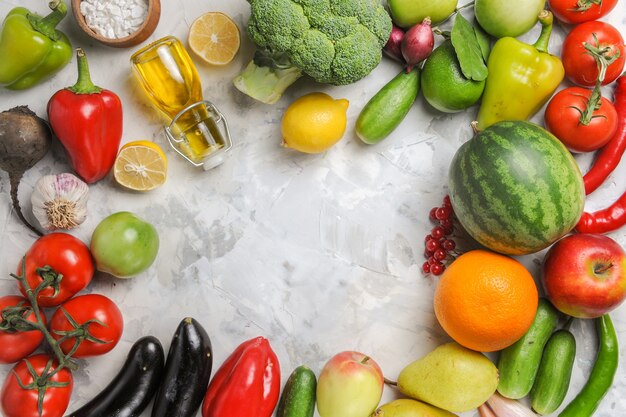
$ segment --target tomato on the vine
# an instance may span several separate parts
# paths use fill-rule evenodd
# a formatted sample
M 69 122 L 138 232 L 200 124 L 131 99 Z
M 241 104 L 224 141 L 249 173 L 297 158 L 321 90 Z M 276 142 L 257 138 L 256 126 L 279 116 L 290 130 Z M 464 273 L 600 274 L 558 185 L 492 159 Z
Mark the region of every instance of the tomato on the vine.
M 35 315 L 28 300 L 20 296 L 5 296 L 0 298 L 0 364 L 7 364 L 16 362 L 26 357 L 36 350 L 43 340 L 43 333 L 39 330 L 23 330 L 18 326 L 24 326 L 20 323 L 11 323 L 16 317 L 20 317 L 31 323 L 37 324 L 37 320 Z M 46 326 L 46 318 L 42 315 L 43 326 Z
M 566 37 L 563 44 L 561 56 L 567 78 L 574 83 L 582 86 L 591 87 L 595 85 L 600 73 L 596 59 L 591 53 L 590 49 L 597 51 L 607 60 L 614 60 L 608 65 L 602 85 L 609 84 L 622 74 L 626 60 L 626 50 L 623 39 L 619 31 L 610 24 L 599 21 L 590 21 L 579 25 L 573 28 Z
M 556 18 L 565 23 L 574 24 L 600 19 L 609 13 L 617 5 L 617 0 L 548 0 L 549 6 Z
M 122 313 L 114 302 L 105 296 L 98 294 L 89 294 L 72 298 L 60 306 L 53 315 L 50 321 L 50 329 L 53 337 L 58 340 L 64 336 L 68 336 L 60 345 L 62 351 L 66 354 L 72 351 L 76 343 L 80 341 L 77 349 L 73 352 L 72 356 L 78 358 L 101 355 L 108 352 L 114 348 L 120 340 L 123 330 L 123 320 Z
M 569 87 L 559 92 L 551 99 L 546 108 L 544 116 L 546 128 L 565 144 L 573 152 L 588 152 L 596 150 L 605 145 L 612 137 L 617 129 L 618 119 L 617 113 L 612 103 L 602 96 L 599 107 L 593 106 L 589 115 L 585 112 L 593 91 L 580 87 Z
M 38 354 L 22 360 L 16 364 L 8 374 L 4 382 L 0 395 L 0 405 L 3 417 L 62 417 L 69 405 L 73 384 L 72 374 L 67 368 L 63 368 L 48 379 L 48 387 L 40 387 L 39 380 L 48 372 L 56 369 L 58 362 L 46 354 Z M 39 390 L 45 390 L 41 407 L 42 414 L 39 413 Z M 35 375 L 28 368 L 27 360 L 33 368 Z M 27 388 L 21 388 L 20 383 Z
M 37 301 L 41 307 L 51 307 L 59 305 L 70 298 L 83 289 L 90 283 L 95 271 L 95 265 L 88 247 L 79 239 L 69 234 L 63 233 L 51 233 L 36 240 L 25 255 L 26 263 L 25 271 L 28 284 L 33 290 L 45 279 L 49 280 L 52 285 L 44 289 L 38 294 Z M 23 272 L 23 261 L 19 262 L 16 274 L 20 276 Z M 25 295 L 25 289 L 19 284 L 20 291 Z M 54 285 L 58 286 L 58 292 L 56 292 Z

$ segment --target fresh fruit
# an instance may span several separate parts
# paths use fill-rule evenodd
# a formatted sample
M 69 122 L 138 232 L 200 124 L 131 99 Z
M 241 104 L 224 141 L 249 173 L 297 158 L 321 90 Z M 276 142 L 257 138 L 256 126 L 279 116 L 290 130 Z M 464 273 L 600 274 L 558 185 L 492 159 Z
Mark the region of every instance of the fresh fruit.
M 576 347 L 576 343 L 575 338 L 572 333 L 565 329 L 560 329 L 551 336 L 546 345 L 542 357 L 538 373 L 534 384 L 530 393 L 531 404 L 534 411 L 542 415 L 549 414 L 555 411 L 560 407 L 567 393 L 569 386 L 575 357 Z
M 213 65 L 225 65 L 232 61 L 239 50 L 240 46 L 240 34 L 239 29 L 235 22 L 226 14 L 219 12 L 209 12 L 202 15 L 195 20 L 190 27 L 188 37 L 188 42 L 191 50 L 200 58 L 206 62 Z
M 445 196 L 443 200 L 443 205 L 439 207 L 433 207 L 430 211 L 429 215 L 430 221 L 436 225 L 425 238 L 425 249 L 424 254 L 427 260 L 422 266 L 422 270 L 425 274 L 430 273 L 437 276 L 444 272 L 447 264 L 456 257 L 453 252 L 456 247 L 456 243 L 450 236 L 454 230 L 454 215 L 449 196 Z
M 317 409 L 321 417 L 363 417 L 368 416 L 376 409 L 382 396 L 384 379 L 382 372 L 377 363 L 370 357 L 359 352 L 351 351 L 345 351 L 335 355 L 326 363 L 319 376 L 316 393 Z
M 585 196 L 582 176 L 574 158 L 561 142 L 546 130 L 532 123 L 523 121 L 503 121 L 493 125 L 478 134 L 459 148 L 451 163 L 449 173 L 449 192 L 456 217 L 469 234 L 480 243 L 497 252 L 515 255 L 532 253 L 545 248 L 574 228 L 583 211 Z
M 161 185 L 165 182 L 167 174 L 167 159 L 161 148 L 156 143 L 148 141 L 134 141 L 126 144 L 121 148 L 118 154 L 113 167 L 115 180 L 121 185 L 127 188 L 138 191 L 145 191 L 154 189 Z
M 395 77 L 378 91 L 368 102 L 360 113 L 356 123 L 356 131 L 357 135 L 364 143 L 371 144 L 376 144 L 388 136 L 403 121 L 414 102 L 417 96 L 419 89 L 419 70 L 415 69 L 407 73 L 404 69 Z
M 525 397 L 531 390 L 537 374 L 545 345 L 558 324 L 558 312 L 547 299 L 540 298 L 535 316 L 530 328 L 517 342 L 501 351 L 497 362 L 500 378 L 498 386 L 498 392 L 507 398 L 518 399 Z
M 429 104 L 439 111 L 451 113 L 460 111 L 474 105 L 480 98 L 484 89 L 485 81 L 475 81 L 466 78 L 463 74 L 453 46 L 450 41 L 445 41 L 436 48 L 426 61 L 423 67 L 421 77 L 422 90 L 424 97 Z
M 378 408 L 371 417 L 456 417 L 456 415 L 447 411 L 416 400 L 402 398 L 404 399 L 397 399 Z
M 448 411 L 457 412 L 468 411 L 477 407 L 483 403 L 495 392 L 498 382 L 498 371 L 494 364 L 483 354 L 466 348 L 453 342 L 439 346 L 422 358 L 406 366 L 401 372 L 398 378 L 397 385 L 400 392 L 411 398 L 419 400 Z
M 306 153 L 320 153 L 331 147 L 343 137 L 346 127 L 347 120 L 346 113 L 349 102 L 345 99 L 335 99 L 324 93 L 317 92 L 305 95 L 292 102 L 285 112 L 281 124 L 281 129 L 285 147 L 291 148 Z
M 621 245 L 606 235 L 592 234 L 573 234 L 562 239 L 552 246 L 546 255 L 544 260 L 541 279 L 547 296 L 557 309 L 573 317 L 586 318 L 600 317 L 618 307 L 626 297 L 626 254 Z
M 445 19 L 453 13 L 458 3 L 458 0 L 442 0 L 438 1 L 420 0 L 388 0 L 388 5 L 391 13 L 392 19 L 396 24 L 404 28 L 408 28 L 423 21 L 426 17 L 430 17 L 433 24 L 437 24 Z
M 93 233 L 90 246 L 92 254 L 96 262 L 97 269 L 120 278 L 129 278 L 146 270 L 155 261 L 159 247 L 159 239 L 156 229 L 149 223 L 129 212 L 116 212 L 100 222 Z
M 520 0 L 516 1 L 502 0 L 476 0 L 474 4 L 474 11 L 476 19 L 482 28 L 488 33 L 497 38 L 508 37 L 517 37 L 529 31 L 537 22 L 539 13 L 543 10 L 545 4 L 545 0 Z
M 434 294 L 434 311 L 439 322 L 445 331 L 458 343 L 470 349 L 483 352 L 497 351 L 513 344 L 527 332 L 534 319 L 538 303 L 538 293 L 532 276 L 522 264 L 512 258 L 484 250 L 474 250 L 465 253 L 457 258 L 445 271 L 440 279 Z

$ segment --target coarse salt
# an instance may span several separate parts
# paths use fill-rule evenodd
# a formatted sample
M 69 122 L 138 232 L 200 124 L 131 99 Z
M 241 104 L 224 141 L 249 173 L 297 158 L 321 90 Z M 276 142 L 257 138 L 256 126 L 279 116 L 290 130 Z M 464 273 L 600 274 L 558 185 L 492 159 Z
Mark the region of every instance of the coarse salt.
M 139 29 L 147 17 L 148 7 L 147 0 L 83 0 L 80 4 L 80 12 L 84 16 L 87 26 L 100 35 L 112 39 L 122 38 L 131 35 Z

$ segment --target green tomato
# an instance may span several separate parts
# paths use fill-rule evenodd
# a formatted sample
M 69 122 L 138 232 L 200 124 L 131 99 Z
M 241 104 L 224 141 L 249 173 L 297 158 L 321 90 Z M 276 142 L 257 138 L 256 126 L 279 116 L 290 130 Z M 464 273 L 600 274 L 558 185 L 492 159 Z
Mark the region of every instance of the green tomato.
M 437 24 L 453 13 L 458 3 L 458 0 L 440 0 L 436 1 L 428 0 L 388 0 L 388 3 L 394 23 L 404 28 L 408 28 L 423 21 L 425 17 L 430 17 L 432 23 Z
M 495 37 L 499 38 L 507 36 L 512 37 L 517 37 L 529 31 L 538 22 L 538 16 L 545 6 L 545 0 L 475 0 L 474 9 L 475 16 L 479 24 L 486 32 Z
M 156 229 L 149 223 L 129 212 L 118 212 L 107 217 L 99 223 L 93 233 L 90 246 L 91 252 L 96 262 L 97 269 L 120 278 L 129 278 L 142 272 L 151 266 L 157 255 L 159 247 L 159 239 Z

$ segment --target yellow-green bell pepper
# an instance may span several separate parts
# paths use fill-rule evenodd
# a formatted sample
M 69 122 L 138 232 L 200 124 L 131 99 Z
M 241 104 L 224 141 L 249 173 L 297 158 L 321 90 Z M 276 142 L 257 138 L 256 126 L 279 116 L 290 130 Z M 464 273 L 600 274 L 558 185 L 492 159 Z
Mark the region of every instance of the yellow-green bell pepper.
M 30 88 L 46 78 L 53 75 L 69 63 L 73 54 L 73 49 L 67 36 L 56 29 L 57 24 L 67 15 L 67 6 L 63 0 L 54 0 L 48 4 L 52 11 L 48 16 L 42 17 L 22 7 L 13 8 L 5 18 L 0 36 L 0 86 L 16 90 Z
M 564 68 L 559 58 L 548 53 L 548 44 L 552 29 L 553 17 L 551 12 L 544 10 L 539 16 L 539 20 L 542 26 L 541 34 L 534 45 L 529 45 L 511 37 L 503 37 L 496 42 L 488 59 L 488 76 L 477 119 L 477 129 L 482 130 L 499 121 L 506 120 L 526 120 L 536 113 L 550 97 L 564 78 Z

